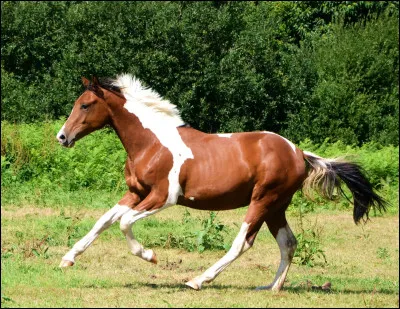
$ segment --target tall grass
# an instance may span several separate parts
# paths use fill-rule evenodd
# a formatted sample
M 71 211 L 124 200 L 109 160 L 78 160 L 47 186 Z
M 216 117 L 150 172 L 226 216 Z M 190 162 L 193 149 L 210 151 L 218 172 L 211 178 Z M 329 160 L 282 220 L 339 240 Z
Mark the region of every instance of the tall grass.
M 45 206 L 63 204 L 72 198 L 71 204 L 78 204 L 84 201 L 88 204 L 101 204 L 111 199 L 108 203 L 116 203 L 126 189 L 124 177 L 124 162 L 126 158 L 126 154 L 116 135 L 108 129 L 95 132 L 82 140 L 73 149 L 66 149 L 60 146 L 55 137 L 64 121 L 59 121 L 30 124 L 13 124 L 2 122 L 1 138 L 2 204 L 17 204 L 26 203 Z M 79 191 L 82 198 L 75 200 L 76 196 L 69 193 Z M 93 192 L 102 193 L 94 196 Z

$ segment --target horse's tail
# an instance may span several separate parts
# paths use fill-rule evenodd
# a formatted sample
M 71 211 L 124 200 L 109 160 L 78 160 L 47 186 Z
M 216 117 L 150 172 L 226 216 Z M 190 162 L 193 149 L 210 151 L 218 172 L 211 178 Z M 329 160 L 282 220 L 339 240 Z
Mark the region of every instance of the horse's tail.
M 308 176 L 303 183 L 303 191 L 307 197 L 312 197 L 311 192 L 314 189 L 324 197 L 332 200 L 334 196 L 334 189 L 336 188 L 338 193 L 348 199 L 344 193 L 341 186 L 343 181 L 350 190 L 353 196 L 354 205 L 353 216 L 354 221 L 357 225 L 362 217 L 367 217 L 364 221 L 368 221 L 368 214 L 371 207 L 380 211 L 385 211 L 388 204 L 384 199 L 374 192 L 372 185 L 366 177 L 364 171 L 358 164 L 335 159 L 325 159 L 307 151 L 303 151 L 304 158 L 309 164 Z

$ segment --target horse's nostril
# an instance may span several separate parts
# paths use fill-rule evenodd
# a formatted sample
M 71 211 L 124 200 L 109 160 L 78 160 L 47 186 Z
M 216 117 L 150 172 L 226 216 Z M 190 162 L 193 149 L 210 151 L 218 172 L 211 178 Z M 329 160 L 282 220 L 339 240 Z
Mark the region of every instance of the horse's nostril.
M 64 138 L 66 137 L 62 134 L 58 137 L 62 140 L 66 139 Z

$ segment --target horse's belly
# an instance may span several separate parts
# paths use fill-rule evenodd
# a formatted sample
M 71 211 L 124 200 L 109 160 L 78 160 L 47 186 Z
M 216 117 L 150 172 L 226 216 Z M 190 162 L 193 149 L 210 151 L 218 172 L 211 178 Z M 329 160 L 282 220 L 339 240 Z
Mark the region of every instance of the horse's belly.
M 243 185 L 242 187 L 232 192 L 222 192 L 218 194 L 211 192 L 206 194 L 198 195 L 194 196 L 188 195 L 179 196 L 177 203 L 191 208 L 203 210 L 224 210 L 233 209 L 246 206 L 250 203 L 250 201 L 252 190 L 248 185 Z
M 254 184 L 252 176 L 247 167 L 243 165 L 232 166 L 229 170 L 222 171 L 217 168 L 205 172 L 203 168 L 199 173 L 195 173 L 188 178 L 182 189 L 183 195 L 178 198 L 178 204 L 184 205 L 192 208 L 210 210 L 214 210 L 231 209 L 246 206 L 249 204 Z

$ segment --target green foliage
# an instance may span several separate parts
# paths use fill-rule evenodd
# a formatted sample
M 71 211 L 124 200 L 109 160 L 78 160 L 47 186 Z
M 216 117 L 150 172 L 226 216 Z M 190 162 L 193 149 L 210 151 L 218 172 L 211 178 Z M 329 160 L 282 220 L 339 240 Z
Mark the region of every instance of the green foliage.
M 321 259 L 327 264 L 326 257 L 324 251 L 321 247 L 321 245 L 317 235 L 315 231 L 311 229 L 306 229 L 296 235 L 296 237 L 298 244 L 297 248 L 294 255 L 293 263 L 306 266 L 313 267 L 316 265 L 316 260 Z
M 264 1 L 234 2 L 196 1 L 192 2 L 102 1 L 20 2 L 2 1 L 1 47 L 2 119 L 12 122 L 28 122 L 55 119 L 68 115 L 73 102 L 81 93 L 80 77 L 93 75 L 114 77 L 123 72 L 132 73 L 177 105 L 185 121 L 205 132 L 268 130 L 283 134 L 295 142 L 309 138 L 318 144 L 328 137 L 333 141 L 342 140 L 345 144 L 362 144 L 373 140 L 384 145 L 398 145 L 398 2 L 346 1 Z
M 322 248 L 320 241 L 321 228 L 317 226 L 317 222 L 310 226 L 310 228 L 305 229 L 303 225 L 304 215 L 301 208 L 298 209 L 299 217 L 298 215 L 299 222 L 300 232 L 295 236 L 297 241 L 297 246 L 296 250 L 294 254 L 293 263 L 310 267 L 313 267 L 317 265 L 322 258 L 326 265 L 327 262 L 324 250 Z
M 89 187 L 95 189 L 120 190 L 125 188 L 124 172 L 125 151 L 115 133 L 105 130 L 92 134 L 81 141 L 77 147 L 66 149 L 60 147 L 55 137 L 64 122 L 58 121 L 33 124 L 23 124 L 19 125 L 2 122 L 2 165 L 2 187 L 14 183 L 32 182 L 38 186 L 51 188 L 60 187 L 67 191 L 73 191 L 79 188 Z
M 221 233 L 226 231 L 225 226 L 215 221 L 216 217 L 216 212 L 209 212 L 209 218 L 204 219 L 202 223 L 202 229 L 196 232 L 195 233 L 197 243 L 197 247 L 199 252 L 203 252 L 205 250 L 223 250 L 223 249 L 227 250 L 228 246 L 224 243 L 224 239 Z
M 1 303 L 3 307 L 3 303 L 5 306 L 6 304 L 8 302 L 14 302 L 14 300 L 2 294 L 4 293 L 1 293 L 1 294 Z M 4 307 L 4 309 L 5 308 L 7 307 Z
M 385 248 L 379 247 L 377 251 L 377 254 L 378 258 L 384 260 L 389 258 L 390 256 L 387 248 Z
M 298 77 L 289 80 L 289 86 L 293 110 L 289 112 L 287 127 L 282 133 L 295 141 L 307 137 L 320 144 L 326 137 L 333 141 L 341 140 L 348 144 L 354 144 L 361 145 L 366 142 L 373 141 L 383 144 L 389 144 L 398 145 L 398 117 L 399 113 L 398 104 L 398 41 L 398 20 L 392 17 L 384 15 L 365 24 L 361 22 L 355 24 L 351 27 L 344 27 L 342 23 L 332 24 L 328 32 L 323 35 L 315 35 L 302 42 L 301 47 L 295 50 L 294 56 L 288 60 L 288 70 L 295 66 L 294 74 Z
M 150 239 L 146 239 L 143 243 L 151 247 L 158 246 L 165 248 L 174 248 L 183 249 L 190 252 L 196 250 L 201 253 L 207 250 L 223 250 L 227 251 L 229 249 L 230 245 L 226 243 L 223 234 L 227 232 L 227 227 L 216 220 L 217 213 L 210 211 L 209 216 L 200 221 L 200 219 L 191 217 L 190 212 L 186 210 L 182 221 L 182 225 L 187 226 L 192 230 L 194 226 L 199 228 L 194 231 L 186 232 L 182 234 L 175 229 L 173 232 L 168 232 L 155 238 L 154 235 Z

